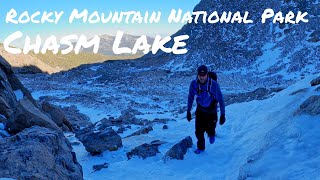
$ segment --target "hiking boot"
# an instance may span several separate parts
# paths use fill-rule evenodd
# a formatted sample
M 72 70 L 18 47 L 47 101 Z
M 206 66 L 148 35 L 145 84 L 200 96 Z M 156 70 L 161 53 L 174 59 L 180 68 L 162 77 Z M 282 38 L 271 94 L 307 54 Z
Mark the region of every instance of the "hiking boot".
M 213 144 L 215 141 L 215 136 L 210 136 L 209 139 L 210 144 Z
M 199 154 L 203 152 L 204 152 L 204 150 L 197 149 L 193 152 L 196 154 Z

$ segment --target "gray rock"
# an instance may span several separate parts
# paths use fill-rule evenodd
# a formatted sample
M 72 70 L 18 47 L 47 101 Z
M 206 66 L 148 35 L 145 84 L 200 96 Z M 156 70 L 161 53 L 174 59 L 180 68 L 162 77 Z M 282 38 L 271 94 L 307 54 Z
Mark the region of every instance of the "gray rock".
M 296 114 L 305 113 L 312 115 L 319 115 L 320 113 L 320 96 L 316 95 L 310 97 L 300 105 L 300 109 L 296 112 Z
M 123 133 L 125 131 L 125 127 L 121 126 L 117 131 L 117 133 Z
M 52 105 L 48 102 L 43 102 L 41 105 L 42 110 L 50 115 L 53 121 L 60 127 L 64 126 L 63 125 L 63 118 L 65 118 L 64 113 L 57 107 Z
M 92 124 L 90 121 L 90 119 L 87 115 L 80 113 L 76 106 L 73 105 L 69 107 L 65 107 L 61 108 L 61 109 L 65 115 L 67 120 L 71 123 L 73 128 L 75 129 L 79 129 L 79 128 L 88 126 Z
M 74 130 L 72 125 L 66 117 L 63 111 L 58 107 L 53 105 L 48 102 L 43 102 L 41 106 L 43 111 L 49 114 L 51 118 L 62 130 L 66 131 L 71 130 L 69 131 L 74 131 Z
M 320 75 L 319 77 L 315 79 L 310 82 L 311 86 L 316 86 L 320 84 Z
M 72 142 L 71 144 L 72 146 L 76 146 L 82 144 L 79 142 Z
M 192 139 L 189 135 L 188 137 L 187 137 L 178 143 L 176 144 L 168 151 L 167 152 L 164 158 L 163 158 L 164 160 L 173 159 L 183 160 L 186 153 L 189 147 L 190 148 L 191 148 L 193 144 Z
M 174 121 L 176 120 L 166 119 L 161 119 L 157 118 L 153 120 L 152 123 L 153 124 L 158 123 L 167 124 L 169 120 L 170 121 Z
M 37 126 L 25 129 L 21 132 L 8 138 L 0 139 L 0 170 L 0 177 L 14 178 L 19 179 L 83 179 L 82 167 L 80 165 L 77 161 L 75 154 L 72 152 L 72 148 L 68 140 L 64 136 L 60 130 L 60 132 Z
M 100 171 L 101 169 L 108 168 L 109 164 L 107 163 L 103 163 L 105 164 L 95 165 L 94 164 L 93 168 L 94 173 L 96 171 Z
M 157 153 L 161 153 L 160 152 L 158 149 L 158 148 L 161 144 L 165 143 L 165 142 L 158 140 L 154 140 L 156 141 L 153 141 L 149 144 L 145 143 L 135 148 L 129 152 L 127 154 L 128 159 L 130 159 L 134 156 L 137 156 L 141 158 L 145 159 L 149 157 L 156 156 Z
M 139 135 L 144 134 L 148 134 L 149 132 L 153 130 L 152 126 L 146 126 L 148 127 L 144 127 L 130 135 L 126 137 L 124 138 L 126 138 Z
M 102 118 L 104 119 L 100 120 L 101 124 L 99 125 L 98 129 L 101 130 L 108 128 L 112 126 L 117 126 L 119 127 L 125 125 L 132 125 L 132 124 L 136 125 L 140 125 L 142 126 L 148 123 L 148 121 L 143 119 L 136 118 L 135 115 L 139 115 L 142 113 L 138 111 L 131 108 L 126 109 L 128 110 L 121 111 L 122 115 L 117 118 L 112 117 L 106 118 Z
M 0 67 L 0 114 L 4 115 L 7 119 L 9 119 L 13 116 L 15 105 L 16 107 L 17 101 L 17 100 L 15 96 L 14 91 L 11 86 L 7 77 L 7 75 L 4 70 L 3 71 Z
M 306 92 L 307 92 L 308 89 L 306 88 L 302 89 L 301 89 L 294 92 L 289 95 L 295 95 L 299 93 Z
M 82 142 L 85 147 L 86 151 L 87 151 L 92 155 L 96 155 L 100 154 L 106 150 L 113 151 L 117 150 L 122 147 L 122 142 L 121 138 L 114 130 L 110 128 L 105 130 L 101 132 L 94 132 L 94 126 L 92 125 L 76 132 L 76 137 Z
M 10 132 L 11 133 L 15 134 L 25 129 L 34 126 L 38 125 L 36 126 L 46 127 L 55 130 L 60 131 L 59 127 L 45 114 L 42 112 L 36 107 L 33 104 L 27 97 L 25 97 L 19 101 L 17 107 L 14 118 L 9 120 L 7 124 L 7 127 Z
M 5 119 L 12 117 L 13 113 L 13 108 L 10 107 L 10 106 L 4 98 L 0 96 L 0 114 L 2 114 L 7 118 Z

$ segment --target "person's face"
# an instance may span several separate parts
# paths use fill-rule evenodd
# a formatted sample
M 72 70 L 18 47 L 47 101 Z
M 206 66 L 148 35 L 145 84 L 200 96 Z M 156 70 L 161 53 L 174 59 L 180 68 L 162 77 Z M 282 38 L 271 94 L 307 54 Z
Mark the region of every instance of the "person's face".
M 206 74 L 204 75 L 198 75 L 198 80 L 199 78 L 200 83 L 205 83 L 207 80 L 208 75 Z

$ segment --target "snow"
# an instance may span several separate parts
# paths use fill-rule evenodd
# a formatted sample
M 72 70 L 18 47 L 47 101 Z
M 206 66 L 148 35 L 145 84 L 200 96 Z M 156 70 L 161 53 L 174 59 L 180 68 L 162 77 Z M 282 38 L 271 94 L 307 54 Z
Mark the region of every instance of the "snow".
M 308 77 L 280 92 L 271 98 L 265 100 L 248 102 L 229 105 L 226 109 L 227 115 L 227 122 L 224 126 L 217 125 L 217 136 L 216 141 L 213 145 L 207 144 L 206 150 L 203 154 L 197 155 L 193 153 L 195 146 L 188 150 L 184 160 L 170 160 L 165 162 L 161 159 L 173 145 L 187 136 L 191 136 L 195 145 L 196 141 L 194 133 L 194 120 L 189 123 L 185 120 L 185 114 L 180 114 L 175 118 L 169 113 L 163 115 L 177 121 L 169 121 L 167 130 L 162 130 L 162 125 L 154 125 L 154 130 L 147 134 L 123 139 L 123 147 L 117 151 L 111 152 L 105 152 L 99 156 L 92 156 L 86 152 L 83 145 L 72 146 L 83 169 L 85 179 L 200 179 L 236 179 L 240 176 L 249 178 L 268 179 L 314 179 L 320 176 L 320 157 L 319 152 L 320 146 L 318 128 L 320 124 L 320 116 L 294 115 L 300 104 L 309 97 L 320 93 L 314 91 L 309 82 L 317 76 Z M 127 161 L 126 153 L 132 149 L 144 143 L 149 143 L 156 139 L 168 142 L 159 147 L 160 154 L 145 160 L 135 157 Z M 93 172 L 92 166 L 109 162 L 108 168 Z M 307 92 L 290 96 L 291 93 L 303 88 L 310 88 Z M 151 112 L 140 117 L 148 119 L 156 118 Z M 78 141 L 72 133 L 68 137 L 71 142 Z
M 23 99 L 23 92 L 19 89 L 15 91 L 14 92 L 14 93 L 18 101 L 22 99 Z
M 279 60 L 278 58 L 280 57 L 282 50 L 279 48 L 274 48 L 275 43 L 268 43 L 262 48 L 264 52 L 262 56 L 261 56 L 257 59 L 256 64 L 258 65 L 258 69 L 260 72 L 264 72 L 266 70 L 270 67 L 276 64 Z
M 6 130 L 5 132 L 5 125 L 2 123 L 0 123 L 0 134 L 1 134 L 5 136 L 4 137 L 6 137 L 10 136 Z M 0 135 L 0 140 L 2 137 L 1 135 Z

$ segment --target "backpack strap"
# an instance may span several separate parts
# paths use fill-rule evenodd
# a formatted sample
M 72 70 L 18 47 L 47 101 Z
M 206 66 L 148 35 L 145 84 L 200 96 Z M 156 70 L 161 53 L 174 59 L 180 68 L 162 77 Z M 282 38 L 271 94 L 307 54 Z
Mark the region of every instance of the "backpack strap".
M 207 92 L 208 92 L 211 97 L 212 95 L 211 90 L 212 84 L 212 80 L 213 82 L 212 78 L 209 78 L 209 83 L 207 88 Z
M 208 82 L 209 80 L 207 87 L 207 91 L 210 96 L 212 96 L 211 90 L 212 84 L 212 80 L 213 82 L 212 78 L 208 77 Z M 201 90 L 201 88 L 199 83 L 197 82 L 199 81 L 198 78 L 196 82 L 197 86 L 197 94 L 199 97 Z

